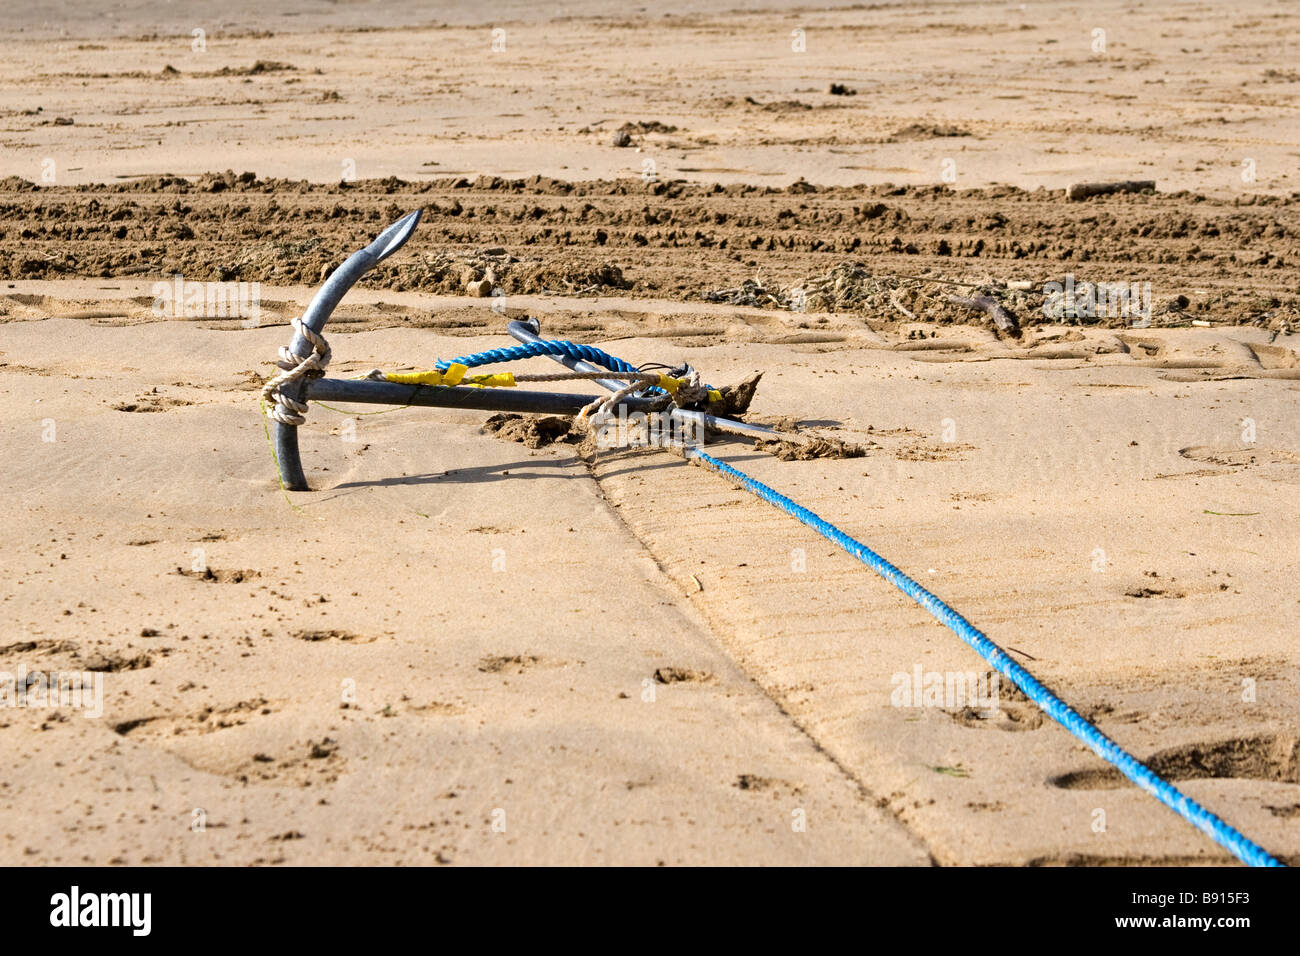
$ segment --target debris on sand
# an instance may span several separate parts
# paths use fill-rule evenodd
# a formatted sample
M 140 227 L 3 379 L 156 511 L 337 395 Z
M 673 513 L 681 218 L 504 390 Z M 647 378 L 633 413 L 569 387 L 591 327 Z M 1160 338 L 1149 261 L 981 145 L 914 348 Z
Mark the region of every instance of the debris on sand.
M 681 667 L 675 667 L 670 666 L 656 669 L 652 677 L 659 684 L 690 683 L 714 683 L 717 679 L 712 673 Z
M 844 96 L 852 96 L 857 95 L 857 90 L 848 87 L 844 84 L 831 82 L 826 90 L 829 95 Z
M 714 414 L 734 418 L 741 416 L 747 411 L 756 391 L 758 384 L 762 377 L 763 372 L 756 372 L 735 385 L 722 386 L 719 390 L 722 395 L 722 403 L 712 403 L 709 410 Z
M 491 295 L 495 284 L 495 273 L 489 266 L 482 277 L 477 277 L 474 270 L 470 269 L 465 270 L 465 294 L 473 297 L 487 297 Z
M 812 105 L 796 100 L 783 100 L 764 103 L 751 96 L 740 97 L 720 97 L 714 101 L 717 107 L 725 109 L 740 107 L 751 107 L 760 109 L 764 111 L 778 113 L 808 111 L 814 109 Z
M 968 323 L 970 308 L 986 312 L 1000 328 L 1013 333 L 1019 323 L 1015 316 L 1041 314 L 1044 297 L 1040 290 L 1011 289 L 992 281 L 966 284 L 937 279 L 888 275 L 874 275 L 862 262 L 843 262 L 824 275 L 806 279 L 788 287 L 769 287 L 756 280 L 747 280 L 738 287 L 708 292 L 703 296 L 707 301 L 763 308 L 775 308 L 798 312 L 860 313 L 880 317 L 895 315 L 911 320 L 921 319 L 949 324 Z M 953 295 L 955 287 L 970 289 L 971 298 Z
M 665 134 L 677 132 L 678 127 L 657 121 L 639 121 L 624 123 L 613 135 L 611 142 L 614 147 L 622 148 L 634 145 L 636 137 L 654 133 Z
M 1075 183 L 1068 186 L 1065 193 L 1065 199 L 1075 201 L 1085 199 L 1091 196 L 1117 193 L 1121 192 L 1136 193 L 1146 191 L 1155 191 L 1156 183 L 1153 179 L 1142 181 L 1124 181 L 1093 183 Z
M 223 67 L 212 75 L 221 76 L 252 76 L 268 73 L 297 71 L 294 65 L 285 62 L 265 60 L 257 60 L 252 66 L 243 68 Z
M 896 130 L 885 142 L 893 143 L 917 141 L 940 138 L 963 137 L 968 137 L 972 135 L 971 131 L 952 125 L 934 125 L 914 123 Z
M 707 301 L 761 307 L 774 306 L 792 311 L 829 312 L 858 310 L 862 307 L 872 308 L 886 303 L 875 301 L 881 294 L 891 292 L 895 283 L 888 279 L 875 279 L 865 265 L 858 263 L 842 263 L 823 276 L 808 279 L 787 288 L 765 286 L 756 279 L 746 280 L 739 287 L 706 293 Z
M 864 457 L 867 451 L 862 446 L 836 439 L 816 437 L 805 440 L 757 440 L 754 445 L 754 449 L 769 453 L 783 461 L 803 461 L 821 459 L 839 459 Z
M 763 307 L 774 305 L 780 308 L 790 308 L 789 296 L 778 289 L 770 290 L 754 279 L 747 279 L 738 287 L 706 292 L 704 298 L 710 302 L 755 307 Z
M 1018 321 L 1015 316 L 1008 312 L 996 298 L 988 295 L 980 295 L 973 297 L 950 295 L 948 300 L 951 304 L 974 310 L 983 312 L 988 315 L 996 327 L 1003 332 L 1013 335 L 1019 335 Z
M 854 305 L 884 288 L 862 263 L 840 263 L 824 276 L 810 279 L 800 285 L 799 291 L 803 298 L 802 307 L 804 311 L 837 311 Z M 795 306 L 800 305 L 797 294 L 793 296 Z
M 484 429 L 505 441 L 521 442 L 530 448 L 537 449 L 554 443 L 569 440 L 572 419 L 555 416 L 527 417 L 513 413 L 500 413 L 492 416 L 484 422 Z
M 564 256 L 523 259 L 508 253 L 502 248 L 494 247 L 480 252 L 468 253 L 439 252 L 423 255 L 402 265 L 400 282 L 395 284 L 396 288 L 413 289 L 440 294 L 461 294 L 473 297 L 487 297 L 499 294 L 552 294 L 575 295 L 600 294 L 611 289 L 623 290 L 631 287 L 620 266 L 613 262 L 578 261 Z
M 674 125 L 670 125 L 654 120 L 649 121 L 639 121 L 631 123 L 626 123 L 623 128 L 633 133 L 648 134 L 654 133 L 663 134 L 668 134 L 678 132 L 678 127 Z

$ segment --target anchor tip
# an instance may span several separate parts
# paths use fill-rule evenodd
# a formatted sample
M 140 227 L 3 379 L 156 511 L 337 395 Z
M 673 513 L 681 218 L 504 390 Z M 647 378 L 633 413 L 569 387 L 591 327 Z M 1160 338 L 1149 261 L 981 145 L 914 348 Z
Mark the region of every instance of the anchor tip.
M 422 213 L 422 209 L 417 209 L 402 217 L 384 230 L 368 248 L 377 261 L 384 259 L 398 250 L 410 237 L 419 223 Z

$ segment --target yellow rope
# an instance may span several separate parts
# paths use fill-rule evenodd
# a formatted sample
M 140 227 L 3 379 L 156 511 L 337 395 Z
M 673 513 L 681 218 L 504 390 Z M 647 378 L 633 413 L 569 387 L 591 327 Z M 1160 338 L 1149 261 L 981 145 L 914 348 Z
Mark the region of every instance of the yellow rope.
M 646 374 L 635 375 L 613 372 L 580 373 L 530 374 L 499 373 L 467 376 L 467 366 L 452 363 L 446 370 L 435 369 L 408 373 L 384 373 L 377 370 L 368 377 L 396 384 L 453 387 L 459 385 L 474 387 L 515 387 L 521 382 L 534 382 L 608 378 L 647 378 Z M 682 387 L 691 384 L 685 379 L 659 374 L 653 385 L 675 396 Z M 709 389 L 707 393 L 710 402 L 722 402 L 721 391 Z

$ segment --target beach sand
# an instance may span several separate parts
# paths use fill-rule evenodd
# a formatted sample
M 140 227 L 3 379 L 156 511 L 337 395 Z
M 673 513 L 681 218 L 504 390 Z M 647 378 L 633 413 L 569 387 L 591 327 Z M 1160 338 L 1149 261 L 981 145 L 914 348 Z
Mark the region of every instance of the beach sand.
M 426 210 L 412 241 L 350 294 L 327 329 L 337 378 L 403 368 L 508 344 L 507 318 L 535 315 L 545 335 L 599 345 L 632 362 L 688 362 L 716 385 L 764 373 L 749 417 L 863 445 L 864 457 L 785 461 L 730 439 L 708 449 L 832 521 L 940 595 L 1103 731 L 1286 862 L 1300 861 L 1300 673 L 1293 650 L 1300 554 L 1293 529 L 1300 472 L 1296 90 L 1282 50 L 1300 14 L 1255 0 L 1230 11 L 1201 6 L 915 4 L 750 12 L 662 6 L 612 16 L 595 2 L 536 12 L 506 5 L 495 20 L 425 4 L 233 5 L 214 23 L 189 4 L 115 4 L 108 19 L 49 4 L 6 25 L 1 46 L 0 259 L 0 485 L 7 503 L 0 561 L 0 669 L 102 675 L 103 715 L 66 707 L 0 708 L 0 862 L 7 864 L 1224 864 L 1232 857 L 1119 776 L 1003 681 L 995 713 L 952 703 L 899 706 L 915 675 L 986 675 L 987 664 L 906 597 L 824 539 L 716 475 L 660 449 L 606 451 L 587 461 L 573 443 L 530 448 L 485 431 L 486 411 L 313 407 L 300 434 L 311 492 L 282 492 L 256 399 L 320 278 L 404 211 Z M 1046 322 L 1037 289 L 1064 276 L 1152 285 L 1152 324 Z M 159 282 L 258 282 L 259 319 L 158 313 Z M 950 291 L 1011 286 L 1023 334 L 1009 337 L 945 298 Z M 1158 191 L 1066 202 L 1067 182 L 1148 178 Z M 828 273 L 844 281 L 822 297 L 792 311 L 787 294 Z M 489 265 L 505 298 L 464 295 Z M 610 145 L 624 122 L 637 122 L 630 148 Z

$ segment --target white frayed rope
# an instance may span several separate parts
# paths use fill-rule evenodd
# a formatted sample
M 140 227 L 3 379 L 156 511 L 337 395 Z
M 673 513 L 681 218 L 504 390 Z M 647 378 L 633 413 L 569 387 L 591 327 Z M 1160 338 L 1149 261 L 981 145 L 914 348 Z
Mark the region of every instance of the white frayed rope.
M 309 405 L 282 394 L 283 387 L 299 379 L 321 377 L 333 354 L 325 338 L 302 323 L 300 318 L 292 318 L 291 325 L 312 347 L 313 351 L 304 358 L 283 345 L 279 349 L 276 364 L 283 371 L 268 381 L 263 387 L 261 395 L 267 406 L 266 416 L 287 425 L 296 426 L 304 424 Z

